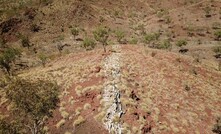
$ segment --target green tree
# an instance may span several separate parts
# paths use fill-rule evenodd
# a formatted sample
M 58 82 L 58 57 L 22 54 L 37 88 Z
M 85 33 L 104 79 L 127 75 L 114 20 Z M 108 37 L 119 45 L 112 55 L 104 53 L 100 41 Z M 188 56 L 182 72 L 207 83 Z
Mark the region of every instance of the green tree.
M 108 29 L 103 27 L 100 27 L 98 28 L 93 32 L 95 40 L 96 40 L 101 43 L 102 43 L 104 51 L 105 53 L 106 51 L 106 46 L 108 45 L 107 41 L 109 36 L 109 30 Z
M 75 40 L 77 35 L 78 36 L 80 31 L 78 27 L 75 27 L 71 29 L 71 32 L 74 37 Z
M 48 117 L 52 117 L 52 113 L 55 108 L 56 108 L 59 101 L 58 94 L 59 96 L 59 87 L 54 83 L 49 81 L 39 80 L 34 81 L 22 79 L 20 78 L 13 78 L 8 84 L 6 88 L 6 97 L 13 105 L 14 106 L 12 112 L 17 116 L 14 116 L 15 120 L 18 121 L 22 123 L 23 127 L 27 132 L 27 133 L 38 134 L 43 132 L 43 128 Z
M 83 41 L 83 47 L 87 50 L 91 50 L 95 48 L 96 44 L 94 40 L 89 38 L 85 38 Z
M 16 57 L 20 55 L 21 53 L 16 49 L 12 48 L 8 48 L 3 52 L 4 53 L 0 55 L 0 66 L 6 70 L 9 75 L 10 75 L 11 67 L 11 63 L 13 63 L 15 61 Z

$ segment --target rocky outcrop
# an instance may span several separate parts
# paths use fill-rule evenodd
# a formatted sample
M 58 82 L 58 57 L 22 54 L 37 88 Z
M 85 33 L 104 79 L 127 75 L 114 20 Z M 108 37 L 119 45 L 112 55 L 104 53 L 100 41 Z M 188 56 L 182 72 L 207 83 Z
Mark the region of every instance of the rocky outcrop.
M 120 92 L 118 88 L 119 88 L 121 74 L 120 73 L 120 53 L 112 53 L 111 55 L 106 58 L 104 64 L 105 74 L 107 78 L 107 79 L 104 85 L 104 92 L 103 96 L 104 102 L 104 109 L 106 110 L 106 114 L 104 118 L 104 123 L 106 128 L 110 133 L 121 134 L 122 132 L 121 117 L 123 114 L 122 106 L 120 98 L 121 98 L 121 96 Z M 113 46 L 114 48 L 112 49 L 116 49 L 119 50 L 118 46 Z

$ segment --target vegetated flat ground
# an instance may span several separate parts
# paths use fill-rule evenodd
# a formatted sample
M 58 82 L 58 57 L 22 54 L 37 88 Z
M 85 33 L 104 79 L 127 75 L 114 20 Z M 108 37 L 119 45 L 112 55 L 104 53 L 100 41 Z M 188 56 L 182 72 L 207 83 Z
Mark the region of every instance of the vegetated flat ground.
M 212 133 L 212 128 L 215 123 L 215 118 L 221 114 L 221 73 L 213 68 L 204 64 L 196 62 L 192 57 L 161 50 L 150 49 L 137 45 L 121 45 L 121 50 L 116 52 L 121 53 L 121 84 L 119 88 L 121 93 L 121 99 L 123 107 L 125 113 L 122 117 L 121 121 L 125 132 L 129 132 L 136 133 L 141 132 L 145 133 L 149 130 L 154 133 Z M 102 50 L 98 49 L 96 50 L 68 55 L 48 64 L 45 68 L 41 67 L 34 68 L 21 74 L 20 76 L 33 79 L 42 78 L 56 80 L 62 88 L 60 97 L 61 101 L 52 118 L 48 121 L 47 125 L 50 133 L 58 134 L 68 132 L 81 134 L 92 133 L 107 133 L 102 124 L 102 119 L 104 116 L 104 111 L 101 111 L 102 107 L 102 95 L 104 86 L 105 78 L 103 67 L 104 58 L 112 53 L 104 54 Z M 74 125 L 73 124 L 80 115 L 85 119 Z M 64 120 L 63 124 L 59 127 L 58 122 Z

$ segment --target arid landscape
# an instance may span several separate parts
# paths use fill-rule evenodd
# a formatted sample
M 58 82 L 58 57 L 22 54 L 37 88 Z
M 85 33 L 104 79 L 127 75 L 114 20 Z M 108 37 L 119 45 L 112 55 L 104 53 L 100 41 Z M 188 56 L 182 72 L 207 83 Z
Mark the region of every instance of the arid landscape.
M 0 6 L 0 134 L 106 134 L 217 134 L 221 134 L 221 0 L 170 0 L 166 1 L 158 0 L 115 0 L 90 0 L 25 0 L 21 1 L 7 0 L 1 0 Z

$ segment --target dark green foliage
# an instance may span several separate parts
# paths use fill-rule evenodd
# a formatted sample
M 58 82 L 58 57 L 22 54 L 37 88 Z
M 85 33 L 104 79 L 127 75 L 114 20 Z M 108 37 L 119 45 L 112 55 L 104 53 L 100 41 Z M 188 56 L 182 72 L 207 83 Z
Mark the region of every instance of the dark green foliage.
M 94 40 L 89 38 L 85 38 L 83 41 L 83 47 L 87 50 L 91 50 L 95 48 L 96 44 Z
M 178 40 L 176 44 L 178 47 L 186 46 L 188 44 L 186 40 L 182 39 L 183 40 Z
M 45 116 L 46 117 L 51 117 L 52 115 L 53 110 L 56 108 L 59 101 L 58 94 L 59 96 L 59 87 L 55 83 L 48 81 L 39 80 L 35 81 L 27 80 L 17 78 L 13 78 L 9 83 L 6 89 L 6 96 L 9 101 L 14 105 L 12 112 L 17 114 L 15 115 L 16 121 L 21 121 L 25 130 L 29 130 L 32 134 L 37 134 L 43 131 L 43 127 L 46 120 Z
M 107 41 L 109 36 L 109 29 L 104 27 L 99 27 L 93 32 L 94 36 L 95 40 L 96 40 L 101 43 L 102 43 L 104 50 L 105 53 L 106 51 L 106 46 L 108 45 Z
M 0 66 L 5 69 L 6 69 L 7 73 L 10 74 L 11 66 L 10 64 L 14 62 L 16 58 L 16 57 L 20 55 L 20 52 L 16 49 L 12 48 L 8 48 L 3 52 L 4 53 L 0 55 Z

